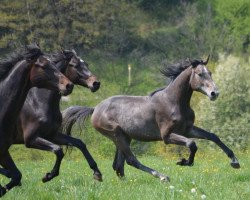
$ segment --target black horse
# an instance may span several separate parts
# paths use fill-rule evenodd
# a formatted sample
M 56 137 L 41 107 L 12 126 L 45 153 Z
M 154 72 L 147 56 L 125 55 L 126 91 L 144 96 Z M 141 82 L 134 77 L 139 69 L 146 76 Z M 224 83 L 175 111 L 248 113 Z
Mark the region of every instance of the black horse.
M 63 134 L 61 134 L 60 129 L 62 118 L 60 110 L 60 105 L 61 95 L 57 92 L 49 90 L 36 88 L 32 88 L 29 92 L 22 109 L 20 115 L 17 125 L 17 129 L 14 141 L 15 144 L 25 144 L 27 148 L 31 148 L 54 152 L 56 156 L 56 161 L 54 166 L 50 173 L 48 173 L 42 178 L 43 182 L 49 181 L 59 175 L 60 165 L 64 155 L 62 148 L 58 145 L 65 145 L 77 147 L 84 155 L 91 169 L 93 169 L 95 179 L 101 181 L 102 181 L 102 175 L 96 163 L 83 142 L 79 139 Z M 63 50 L 50 56 L 51 59 L 58 69 L 71 81 L 75 84 L 89 88 L 93 92 L 98 91 L 100 84 L 95 75 L 92 74 L 88 67 L 88 64 L 79 57 L 74 50 Z M 0 173 L 9 176 L 9 172 L 3 169 L 0 169 Z
M 0 61 L 0 137 L 0 163 L 3 168 L 9 172 L 9 176 L 11 179 L 9 183 L 3 187 L 0 184 L 0 197 L 4 195 L 7 191 L 20 184 L 21 178 L 22 177 L 21 173 L 16 166 L 8 150 L 13 143 L 13 138 L 16 133 L 16 129 L 15 125 L 27 95 L 30 88 L 35 86 L 41 88 L 45 88 L 50 89 L 62 94 L 67 95 L 72 92 L 73 84 L 62 74 L 59 71 L 41 51 L 38 45 L 33 44 L 26 47 L 25 51 L 12 54 L 9 58 Z

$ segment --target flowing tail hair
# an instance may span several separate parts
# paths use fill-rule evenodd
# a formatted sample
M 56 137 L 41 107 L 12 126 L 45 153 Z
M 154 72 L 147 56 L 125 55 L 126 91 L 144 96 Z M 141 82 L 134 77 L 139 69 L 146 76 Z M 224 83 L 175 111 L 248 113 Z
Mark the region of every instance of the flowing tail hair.
M 73 126 L 75 123 L 79 124 L 83 124 L 84 126 L 85 121 L 91 116 L 94 111 L 94 108 L 81 106 L 72 106 L 62 111 L 62 129 L 65 134 L 70 135 L 71 135 L 71 131 Z

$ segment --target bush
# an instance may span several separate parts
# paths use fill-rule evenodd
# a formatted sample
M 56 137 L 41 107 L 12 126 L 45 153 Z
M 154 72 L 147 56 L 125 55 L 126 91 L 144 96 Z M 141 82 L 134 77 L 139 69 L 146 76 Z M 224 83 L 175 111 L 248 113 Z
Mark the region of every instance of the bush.
M 196 114 L 197 118 L 199 118 L 198 124 L 206 129 L 211 131 L 217 134 L 228 144 L 232 146 L 236 146 L 242 149 L 246 149 L 249 144 L 250 118 L 250 75 L 249 60 L 247 61 L 234 56 L 227 56 L 220 55 L 218 66 L 215 69 L 214 80 L 219 89 L 220 93 L 219 97 L 216 101 L 212 103 L 205 99 L 201 99 L 199 106 L 199 110 Z

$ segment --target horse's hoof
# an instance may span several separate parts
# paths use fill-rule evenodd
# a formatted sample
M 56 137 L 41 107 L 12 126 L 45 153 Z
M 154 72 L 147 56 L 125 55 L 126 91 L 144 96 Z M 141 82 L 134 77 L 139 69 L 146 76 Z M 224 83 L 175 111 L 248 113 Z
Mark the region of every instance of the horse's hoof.
M 161 178 L 160 176 L 160 181 L 163 182 L 170 182 L 170 178 L 167 176 L 162 176 Z
M 119 178 L 123 178 L 125 176 L 124 172 L 118 171 L 117 169 L 116 173 Z
M 7 191 L 6 188 L 5 188 L 1 186 L 0 187 L 0 197 L 4 196 L 5 195 Z
M 94 179 L 100 182 L 102 182 L 103 181 L 102 176 L 102 174 L 98 173 L 94 173 L 93 176 Z
M 51 173 L 47 173 L 42 179 L 42 182 L 45 183 L 51 180 L 52 178 Z
M 184 158 L 182 158 L 179 162 L 175 163 L 178 165 L 183 166 L 193 166 L 194 163 L 192 161 L 192 163 L 188 160 L 187 160 Z
M 240 168 L 240 164 L 237 162 L 231 162 L 231 166 L 236 169 L 239 169 Z

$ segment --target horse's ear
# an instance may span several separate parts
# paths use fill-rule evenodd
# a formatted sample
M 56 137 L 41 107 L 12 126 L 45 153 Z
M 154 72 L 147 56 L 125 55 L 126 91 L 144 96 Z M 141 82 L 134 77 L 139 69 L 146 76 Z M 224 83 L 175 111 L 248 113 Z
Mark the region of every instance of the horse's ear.
M 207 65 L 208 62 L 210 57 L 210 54 L 209 54 L 206 61 L 202 63 L 205 65 Z
M 60 51 L 63 52 L 64 52 L 63 46 L 62 48 L 60 45 Z
M 194 69 L 196 67 L 200 64 L 202 63 L 198 60 L 190 60 L 191 64 Z
M 73 48 L 72 51 L 75 55 L 77 54 L 75 50 Z
M 40 46 L 38 42 L 36 40 L 35 45 L 40 48 Z
M 60 50 L 62 54 L 65 54 L 66 53 L 64 48 L 60 46 Z

